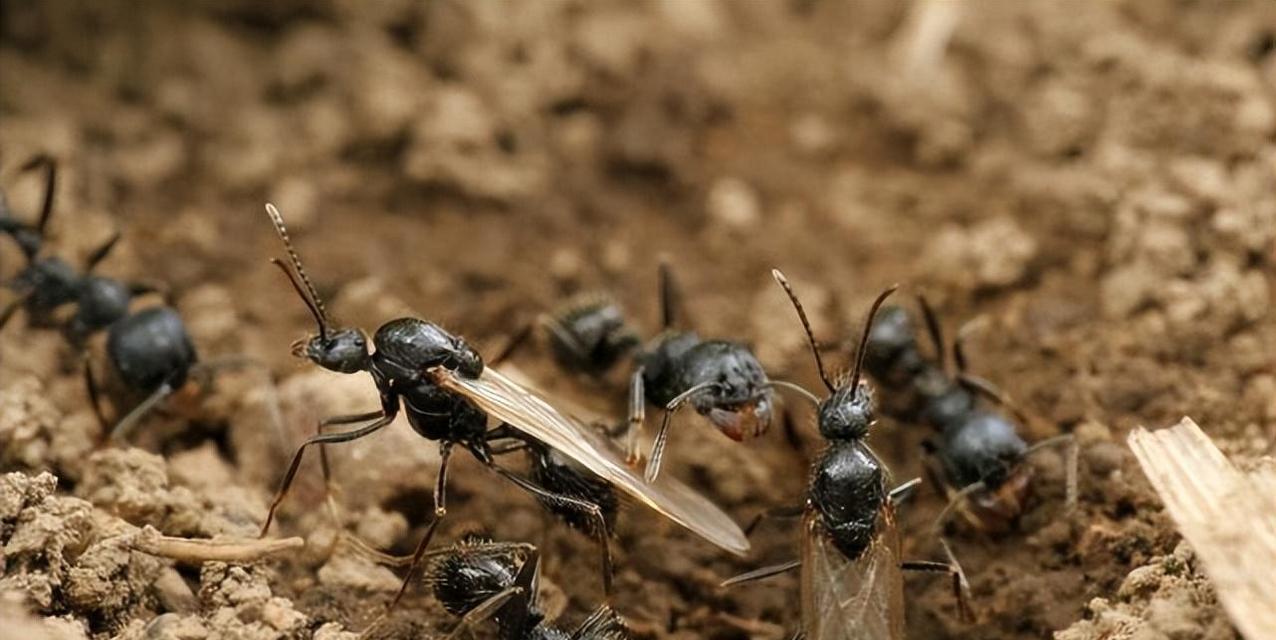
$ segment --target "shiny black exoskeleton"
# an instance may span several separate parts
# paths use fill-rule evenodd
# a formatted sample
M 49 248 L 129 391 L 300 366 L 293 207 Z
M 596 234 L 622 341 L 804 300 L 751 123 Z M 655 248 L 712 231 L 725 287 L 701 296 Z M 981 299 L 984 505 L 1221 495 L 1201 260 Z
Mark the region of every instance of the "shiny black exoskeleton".
M 602 549 L 605 589 L 610 593 L 611 563 L 603 508 L 579 496 L 551 491 L 496 464 L 492 443 L 496 441 L 530 442 L 531 437 L 505 424 L 489 430 L 487 414 L 461 394 L 441 387 L 428 373 L 439 366 L 460 377 L 475 380 L 484 372 L 484 360 L 467 342 L 432 323 L 412 317 L 388 321 L 374 333 L 371 352 L 365 334 L 357 328 L 332 328 L 320 299 L 301 264 L 278 211 L 270 204 L 266 209 L 288 253 L 292 269 L 279 260 L 272 260 L 286 275 L 316 322 L 318 334 L 293 344 L 293 355 L 305 357 L 328 370 L 348 374 L 368 372 L 379 391 L 381 409 L 368 413 L 329 417 L 318 424 L 320 433 L 304 442 L 295 452 L 260 532 L 266 535 L 276 511 L 292 483 L 306 449 L 312 445 L 321 445 L 348 442 L 370 435 L 390 424 L 402 409 L 413 429 L 426 439 L 440 442 L 440 463 L 434 491 L 434 515 L 412 558 L 412 564 L 393 605 L 399 603 L 446 511 L 445 503 L 448 462 L 454 445 L 459 445 L 483 464 L 543 503 L 552 503 L 560 517 L 574 510 L 582 520 L 592 520 L 592 525 L 577 527 L 597 534 Z M 361 424 L 345 432 L 323 433 L 327 426 Z M 323 458 L 325 475 L 329 467 Z
M 568 631 L 546 623 L 545 616 L 538 603 L 539 552 L 531 544 L 499 543 L 470 539 L 463 541 L 434 559 L 426 572 L 426 580 L 436 597 L 450 613 L 464 617 L 461 624 L 469 626 L 490 619 L 497 625 L 498 637 L 504 640 L 624 640 L 630 638 L 630 632 L 616 612 L 606 605 L 599 606 L 576 630 Z
M 861 379 L 865 342 L 881 304 L 896 288 L 891 287 L 878 296 L 870 309 L 850 375 L 835 383 L 826 375 L 821 355 L 804 309 L 781 271 L 773 270 L 774 278 L 790 298 L 809 341 L 821 380 L 830 394 L 817 402 L 818 428 L 827 445 L 812 466 L 805 504 L 799 510 L 776 509 L 770 515 L 804 515 L 802 559 L 746 573 L 722 583 L 727 586 L 765 578 L 803 565 L 802 595 L 804 630 L 819 638 L 848 637 L 897 638 L 903 630 L 901 570 L 949 573 L 961 615 L 966 615 L 962 573 L 956 562 L 901 561 L 894 511 L 897 500 L 919 482 L 914 480 L 890 491 L 890 472 L 865 442 L 874 421 L 874 402 L 869 385 Z M 829 562 L 829 556 L 843 555 L 842 562 Z
M 81 346 L 92 334 L 107 330 L 107 357 L 113 372 L 127 390 L 146 397 L 112 427 L 108 427 L 100 407 L 98 388 L 86 363 L 85 373 L 93 405 L 108 435 L 120 437 L 148 411 L 170 394 L 184 385 L 198 357 L 181 318 L 172 307 L 155 306 L 130 314 L 132 300 L 137 294 L 155 291 L 151 285 L 125 282 L 92 274 L 97 265 L 109 255 L 119 238 L 117 233 L 91 253 L 82 272 L 57 256 L 42 256 L 47 226 L 52 213 L 57 171 L 55 162 L 40 155 L 26 165 L 25 169 L 44 168 L 46 172 L 44 200 L 38 222 L 32 225 L 16 220 L 0 197 L 0 231 L 14 240 L 27 259 L 27 263 L 19 273 L 5 284 L 19 296 L 0 313 L 0 328 L 20 310 L 25 311 L 32 326 L 60 328 L 74 345 Z M 69 316 L 62 315 L 61 310 L 71 307 Z
M 565 369 L 596 377 L 602 376 L 639 346 L 640 338 L 626 323 L 622 312 L 615 302 L 603 296 L 589 296 L 568 302 L 564 307 L 542 318 L 541 322 L 548 334 L 550 350 L 557 363 Z
M 861 379 L 864 350 L 863 346 L 881 304 L 896 288 L 886 289 L 874 302 L 868 316 L 854 366 L 849 376 L 835 384 L 827 376 L 804 310 L 788 282 L 779 270 L 773 270 L 773 276 L 790 298 L 811 344 L 821 379 L 830 394 L 817 405 L 817 429 L 828 443 L 812 467 L 806 507 L 818 513 L 818 520 L 839 551 L 850 560 L 859 559 L 877 535 L 883 510 L 889 508 L 889 472 L 869 447 L 866 440 L 875 420 L 873 396 L 869 384 Z
M 945 482 L 958 491 L 954 500 L 968 499 L 971 505 L 970 522 L 985 530 L 998 531 L 1011 526 L 1021 513 L 1030 492 L 1031 469 L 1023 463 L 1027 455 L 1044 445 L 1071 444 L 1070 435 L 1053 438 L 1029 446 L 1019 434 L 1019 421 L 985 408 L 979 400 L 981 395 L 1005 404 L 1004 397 L 987 381 L 966 373 L 966 359 L 959 339 L 952 350 L 958 374 L 950 375 L 945 364 L 945 351 L 940 324 L 925 299 L 920 302 L 938 357 L 929 359 L 920 350 L 910 315 L 901 307 L 887 307 L 869 335 L 865 367 L 872 376 L 898 400 L 886 408 L 898 419 L 928 424 L 940 435 L 932 447 L 942 467 Z M 1075 450 L 1070 449 L 1069 502 L 1074 482 Z
M 762 435 L 770 427 L 773 405 L 773 388 L 777 383 L 770 381 L 751 349 L 740 343 L 722 340 L 705 340 L 693 332 L 674 331 L 675 289 L 669 267 L 662 262 L 659 270 L 663 333 L 637 356 L 637 366 L 630 379 L 629 456 L 631 464 L 640 460 L 638 438 L 644 419 L 646 403 L 666 409 L 646 469 L 646 477 L 649 482 L 658 477 L 672 414 L 688 403 L 730 439 L 738 441 Z

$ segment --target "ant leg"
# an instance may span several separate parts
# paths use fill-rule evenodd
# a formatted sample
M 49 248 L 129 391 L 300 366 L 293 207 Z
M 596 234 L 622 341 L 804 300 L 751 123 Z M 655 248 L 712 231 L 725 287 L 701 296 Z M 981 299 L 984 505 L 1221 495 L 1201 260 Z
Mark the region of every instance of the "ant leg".
M 108 440 L 120 442 L 124 441 L 128 435 L 140 420 L 156 406 L 175 391 L 173 387 L 169 382 L 164 382 L 142 401 L 131 410 L 111 428 L 108 434 Z
M 502 363 L 512 357 L 514 353 L 524 345 L 535 329 L 536 324 L 533 320 L 532 322 L 524 322 L 520 328 L 513 334 L 506 341 L 496 352 L 494 356 L 488 360 L 488 366 L 495 366 Z
M 922 482 L 921 478 L 914 478 L 896 487 L 889 492 L 888 497 L 891 502 L 896 505 L 902 504 L 913 496 Z
M 601 548 L 601 561 L 603 572 L 603 580 L 604 594 L 609 598 L 613 591 L 612 584 L 613 565 L 606 524 L 601 508 L 594 502 L 550 491 L 520 476 L 489 461 L 486 465 L 520 488 L 545 502 L 577 511 L 587 516 L 594 522 L 590 529 Z
M 645 413 L 646 403 L 644 381 L 645 368 L 640 364 L 631 375 L 629 390 L 629 403 L 627 437 L 627 463 L 631 466 L 637 465 L 641 458 L 640 445 L 640 436 L 645 420 Z
M 446 636 L 444 640 L 456 640 L 462 637 L 462 631 L 472 638 L 474 626 L 490 618 L 515 596 L 523 594 L 524 590 L 521 586 L 510 586 L 490 597 L 463 615 L 455 628 Z
M 1063 434 L 1042 440 L 1030 446 L 1024 453 L 1024 457 L 1046 448 L 1063 445 L 1067 447 L 1065 451 L 1065 513 L 1069 513 L 1076 508 L 1078 501 L 1078 483 L 1079 445 L 1072 434 Z
M 788 506 L 774 507 L 763 511 L 757 514 L 744 529 L 746 537 L 751 535 L 752 533 L 763 521 L 777 519 L 790 519 L 801 517 L 805 512 L 805 505 L 792 505 Z
M 928 333 L 934 346 L 938 365 L 941 370 L 947 371 L 947 350 L 945 346 L 941 325 L 933 308 L 923 294 L 918 294 L 917 298 Z
M 962 372 L 957 375 L 957 382 L 969 392 L 983 397 L 1007 409 L 1021 424 L 1028 425 L 1033 424 L 1033 419 L 1002 390 L 989 380 L 969 373 Z
M 445 441 L 440 444 L 440 465 L 434 489 L 434 508 L 433 517 L 425 533 L 417 546 L 406 574 L 398 592 L 393 600 L 387 608 L 387 613 L 395 608 L 404 596 L 414 577 L 436 530 L 446 513 L 446 487 L 448 466 L 453 444 L 452 442 Z
M 968 600 L 969 586 L 963 569 L 956 559 L 947 543 L 941 539 L 941 543 L 948 558 L 948 562 L 920 561 L 905 561 L 900 563 L 900 570 L 907 571 L 933 573 L 947 573 L 951 576 L 953 594 L 957 604 L 959 618 L 964 622 L 971 622 L 975 619 Z
M 21 309 L 22 305 L 31 297 L 32 293 L 27 293 L 13 300 L 0 311 L 0 330 L 4 327 L 11 318 L 15 316 L 17 311 Z
M 540 323 L 550 334 L 556 348 L 564 350 L 570 354 L 571 359 L 578 363 L 589 364 L 591 355 L 589 349 L 578 340 L 562 323 L 556 316 L 545 315 L 541 317 Z
M 801 560 L 796 559 L 781 563 L 764 567 L 743 573 L 723 581 L 718 586 L 724 589 L 733 587 L 741 584 L 758 581 L 788 572 L 801 567 Z
M 57 163 L 52 157 L 45 154 L 38 154 L 26 162 L 19 170 L 23 172 L 33 171 L 41 168 L 45 168 L 45 186 L 40 214 L 35 229 L 41 238 L 45 237 L 48 224 L 52 213 L 57 180 Z
M 659 473 L 662 460 L 667 444 L 672 415 L 697 393 L 717 384 L 716 382 L 706 382 L 694 386 L 675 397 L 666 404 L 665 412 L 662 418 L 662 423 L 652 447 L 651 456 L 646 466 L 644 476 L 647 483 L 653 483 L 657 478 Z
M 948 503 L 936 518 L 931 528 L 931 536 L 938 538 L 944 526 L 952 512 L 967 501 L 971 495 L 987 489 L 987 485 L 984 482 L 980 481 L 971 484 L 959 490 L 952 494 Z
M 111 425 L 107 420 L 101 405 L 101 393 L 92 369 L 91 363 L 89 357 L 83 357 L 83 372 L 87 393 L 89 397 L 91 407 L 101 427 L 103 436 L 108 433 Z
M 121 238 L 121 233 L 116 231 L 101 245 L 93 250 L 86 259 L 85 273 L 92 273 L 98 264 L 108 256 Z
M 675 323 L 680 301 L 677 285 L 666 256 L 661 256 L 658 267 L 658 279 L 660 312 L 662 330 L 666 331 L 672 329 Z
M 968 367 L 968 359 L 965 352 L 964 344 L 967 336 L 983 327 L 987 322 L 987 315 L 979 315 L 963 324 L 958 330 L 953 343 L 953 354 L 956 367 L 959 374 L 967 372 Z
M 264 537 L 268 531 L 278 507 L 288 492 L 298 470 L 306 448 L 316 444 L 322 445 L 348 442 L 365 437 L 385 427 L 393 421 L 395 415 L 388 414 L 366 426 L 350 431 L 313 436 L 301 444 L 295 452 L 278 490 L 270 505 L 266 519 L 262 527 L 259 537 Z
M 336 416 L 323 419 L 316 424 L 316 435 L 324 435 L 326 427 L 352 424 L 374 420 L 378 420 L 385 417 L 385 410 L 379 410 L 371 412 Z M 319 449 L 320 461 L 325 487 L 325 492 L 329 492 L 331 481 L 330 465 L 325 446 L 320 444 Z

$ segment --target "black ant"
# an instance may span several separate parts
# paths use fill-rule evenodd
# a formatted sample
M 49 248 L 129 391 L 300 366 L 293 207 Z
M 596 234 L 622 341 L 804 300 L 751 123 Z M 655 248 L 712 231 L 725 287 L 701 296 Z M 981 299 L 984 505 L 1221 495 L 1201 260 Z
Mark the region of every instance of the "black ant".
M 626 640 L 632 636 L 619 615 L 607 605 L 601 605 L 572 632 L 548 625 L 538 602 L 539 570 L 539 553 L 535 546 L 525 543 L 501 543 L 469 538 L 437 554 L 426 571 L 426 581 L 441 604 L 451 613 L 462 617 L 461 622 L 447 637 L 454 639 L 474 625 L 489 619 L 496 623 L 501 640 Z
M 586 426 L 562 414 L 531 392 L 484 364 L 482 357 L 466 341 L 429 322 L 414 318 L 399 318 L 383 324 L 372 337 L 372 352 L 364 333 L 357 328 L 334 328 L 296 253 L 279 212 L 270 204 L 266 210 L 289 256 L 292 268 L 277 259 L 271 260 L 287 277 L 315 320 L 319 334 L 293 344 L 293 352 L 329 370 L 348 374 L 368 372 L 380 393 L 381 409 L 368 413 L 330 417 L 318 423 L 319 434 L 306 440 L 296 451 L 270 507 L 260 535 L 266 535 L 275 512 L 290 487 L 307 446 L 337 444 L 368 436 L 389 425 L 403 408 L 412 427 L 420 436 L 440 443 L 440 462 L 434 492 L 434 515 L 413 554 L 407 574 L 390 608 L 400 602 L 442 518 L 446 515 L 446 488 L 450 454 L 458 444 L 486 467 L 543 502 L 555 504 L 560 514 L 571 510 L 592 522 L 601 548 L 605 592 L 611 593 L 611 557 L 603 508 L 587 499 L 549 490 L 497 464 L 492 442 L 537 440 L 581 464 L 591 472 L 727 550 L 740 554 L 748 550 L 748 542 L 733 521 L 702 496 L 676 484 L 649 485 L 641 480 Z M 363 423 L 359 427 L 336 433 L 324 433 L 325 427 Z M 487 429 L 489 414 L 502 421 L 497 427 Z
M 688 403 L 704 416 L 723 434 L 736 441 L 763 435 L 771 423 L 774 387 L 787 388 L 809 396 L 808 392 L 793 383 L 770 380 L 749 347 L 733 341 L 700 338 L 695 332 L 674 330 L 677 292 L 669 265 L 662 261 L 659 268 L 659 294 L 663 332 L 638 355 L 636 367 L 630 379 L 628 434 L 629 463 L 636 464 L 640 458 L 639 437 L 645 417 L 646 402 L 666 409 L 645 469 L 645 477 L 650 482 L 658 477 L 673 413 Z
M 901 561 L 899 536 L 895 518 L 895 504 L 919 483 L 918 479 L 889 490 L 891 474 L 865 441 L 875 420 L 873 395 L 867 382 L 861 380 L 866 341 L 879 307 L 896 288 L 888 288 L 877 297 L 870 310 L 850 375 L 834 383 L 825 373 L 823 362 L 804 309 L 781 271 L 773 269 L 773 276 L 790 298 L 810 342 L 820 377 L 830 394 L 817 405 L 818 429 L 828 444 L 813 465 L 803 515 L 801 560 L 756 570 L 722 583 L 727 587 L 801 567 L 802 631 L 809 640 L 864 638 L 870 640 L 896 640 L 903 637 L 903 588 L 901 570 L 950 573 L 961 616 L 968 616 L 962 590 L 964 578 L 956 562 Z
M 928 448 L 938 457 L 947 486 L 954 488 L 950 502 L 936 523 L 940 527 L 951 510 L 969 504 L 962 511 L 968 520 L 980 530 L 994 532 L 1007 530 L 1023 512 L 1031 487 L 1032 469 L 1023 462 L 1032 453 L 1058 445 L 1067 445 L 1067 509 L 1076 504 L 1077 446 L 1071 434 L 1058 435 L 1029 446 L 1018 434 L 1019 424 L 1028 420 L 991 382 L 967 372 L 967 360 L 962 343 L 962 331 L 954 342 L 952 355 L 957 371 L 956 376 L 948 374 L 942 330 L 936 315 L 924 297 L 918 298 L 930 337 L 935 346 L 937 361 L 921 355 L 908 313 L 902 307 L 886 307 L 868 339 L 866 368 L 879 383 L 905 399 L 893 412 L 901 419 L 927 424 L 940 433 L 938 445 L 928 444 Z M 1017 421 L 980 407 L 980 395 L 1011 409 Z
M 5 285 L 18 294 L 0 313 L 0 328 L 20 310 L 25 310 L 32 327 L 61 327 L 71 343 L 80 348 L 93 333 L 107 330 L 106 351 L 112 372 L 127 390 L 146 397 L 113 426 L 109 426 L 101 406 L 99 387 L 86 358 L 83 371 L 93 408 L 108 438 L 122 439 L 143 416 L 175 391 L 182 388 L 197 366 L 198 356 L 177 310 L 163 304 L 133 312 L 129 309 L 135 296 L 158 291 L 156 286 L 94 275 L 94 270 L 110 254 L 120 238 L 118 231 L 89 254 L 82 273 L 57 256 L 41 256 L 51 215 L 57 178 L 56 162 L 40 154 L 24 165 L 22 171 L 45 169 L 45 185 L 40 215 L 34 225 L 21 222 L 12 217 L 5 202 L 0 198 L 0 231 L 14 240 L 26 258 L 26 266 Z M 67 305 L 74 308 L 68 320 L 60 320 L 57 313 Z
M 637 333 L 626 323 L 624 315 L 617 303 L 605 294 L 594 293 L 576 296 L 549 313 L 540 315 L 536 322 L 545 332 L 552 357 L 563 369 L 597 379 L 602 377 L 639 346 L 641 341 Z M 528 325 L 506 348 L 507 353 L 523 340 L 534 325 Z

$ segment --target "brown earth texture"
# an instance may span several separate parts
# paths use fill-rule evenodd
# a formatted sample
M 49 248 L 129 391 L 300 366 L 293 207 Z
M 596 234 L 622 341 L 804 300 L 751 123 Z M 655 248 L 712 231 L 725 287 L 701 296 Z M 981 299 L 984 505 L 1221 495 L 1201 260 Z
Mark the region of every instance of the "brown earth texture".
M 678 276 L 688 326 L 752 344 L 771 377 L 821 389 L 802 331 L 769 270 L 782 267 L 804 300 L 820 339 L 843 343 L 856 335 L 873 296 L 894 282 L 902 305 L 925 291 L 950 337 L 965 323 L 971 369 L 1004 389 L 1031 419 L 1021 429 L 1029 442 L 1068 432 L 1080 443 L 1080 505 L 1065 512 L 1062 452 L 1048 449 L 1033 457 L 1033 498 L 1012 531 L 986 535 L 956 520 L 945 534 L 968 577 L 975 621 L 960 621 L 947 579 L 927 573 L 905 579 L 910 638 L 1223 639 L 1238 637 L 1124 443 L 1128 430 L 1194 417 L 1230 456 L 1244 463 L 1272 453 L 1276 422 L 1272 295 L 1276 218 L 1276 3 L 1169 0 L 975 3 L 700 0 L 481 2 L 388 0 L 0 2 L 0 181 L 16 218 L 37 216 L 42 181 L 19 167 L 36 152 L 52 155 L 61 166 L 47 249 L 76 263 L 118 228 L 124 235 L 100 273 L 161 283 L 205 361 L 243 356 L 260 365 L 223 369 L 167 401 L 120 446 L 103 446 L 81 376 L 82 351 L 18 313 L 0 334 L 0 638 L 148 640 L 444 637 L 457 623 L 418 582 L 393 614 L 372 627 L 403 575 L 340 542 L 339 529 L 393 554 L 409 553 L 430 521 L 438 449 L 401 422 L 366 440 L 330 449 L 336 490 L 329 510 L 317 462 L 307 461 L 272 533 L 305 537 L 305 549 L 251 564 L 180 564 L 136 550 L 132 542 L 147 525 L 173 537 L 255 537 L 291 453 L 323 416 L 377 408 L 369 379 L 326 372 L 291 356 L 289 344 L 313 330 L 311 318 L 267 258 L 282 254 L 262 204 L 278 204 L 332 317 L 368 329 L 407 313 L 437 321 L 488 353 L 530 319 L 580 292 L 609 291 L 648 339 L 657 331 L 656 266 L 663 255 Z M 757 529 L 749 557 L 735 558 L 631 503 L 617 525 L 615 606 L 639 638 L 790 638 L 800 623 L 797 573 L 723 591 L 721 579 L 798 554 L 798 523 L 778 520 Z M 545 518 L 535 502 L 463 454 L 455 457 L 440 547 L 472 532 L 541 546 L 543 608 L 569 629 L 602 600 L 595 545 Z M 742 524 L 764 509 L 800 502 L 819 441 L 807 406 L 787 395 L 802 443 L 794 449 L 779 429 L 738 445 L 689 412 L 676 421 L 666 471 L 702 491 Z M 626 410 L 624 366 L 600 382 L 561 372 L 539 339 L 513 358 L 547 393 L 617 418 Z M 898 479 L 923 476 L 926 427 L 881 417 L 870 442 Z M 899 510 L 905 557 L 943 560 L 927 530 L 946 498 L 928 483 Z M 0 280 L 20 270 L 23 258 L 7 240 L 0 249 Z M 108 416 L 119 416 L 138 400 L 108 388 Z M 107 371 L 100 338 L 86 345 L 90 366 Z

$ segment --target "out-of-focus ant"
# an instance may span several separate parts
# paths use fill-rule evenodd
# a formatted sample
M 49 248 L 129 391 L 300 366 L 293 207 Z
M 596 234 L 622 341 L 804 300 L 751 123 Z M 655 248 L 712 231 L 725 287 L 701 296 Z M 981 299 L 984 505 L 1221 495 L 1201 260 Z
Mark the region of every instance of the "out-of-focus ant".
M 728 587 L 801 567 L 802 632 L 808 640 L 863 638 L 867 640 L 897 640 L 903 636 L 904 602 L 901 570 L 950 573 L 961 616 L 968 616 L 963 590 L 964 579 L 956 562 L 942 563 L 923 561 L 901 561 L 899 534 L 896 527 L 895 503 L 920 482 L 916 479 L 890 490 L 891 474 L 865 441 L 875 420 L 872 390 L 861 378 L 866 340 L 878 309 L 896 287 L 882 291 L 871 307 L 850 375 L 833 382 L 825 372 L 821 356 L 804 309 L 781 271 L 773 270 L 773 276 L 789 296 L 811 344 L 820 376 L 830 395 L 817 404 L 818 430 L 828 444 L 812 466 L 805 506 L 799 512 L 803 516 L 801 560 L 755 570 L 722 583 Z
M 741 555 L 749 544 L 736 524 L 708 500 L 675 481 L 649 485 L 624 464 L 601 437 L 579 421 L 569 418 L 531 392 L 488 366 L 467 342 L 432 323 L 412 317 L 388 321 L 373 334 L 371 351 L 365 334 L 359 329 L 334 327 L 291 242 L 280 213 L 270 204 L 266 210 L 289 256 L 291 268 L 281 260 L 272 260 L 286 275 L 315 320 L 318 334 L 293 344 L 293 352 L 331 371 L 349 374 L 368 372 L 380 393 L 381 409 L 372 412 L 327 418 L 318 424 L 319 434 L 308 439 L 296 450 L 260 532 L 265 536 L 275 512 L 290 487 L 306 449 L 312 445 L 338 444 L 366 437 L 389 425 L 403 408 L 411 427 L 422 437 L 440 443 L 440 462 L 434 492 L 434 515 L 415 550 L 405 579 L 390 607 L 400 602 L 442 518 L 446 515 L 447 472 L 453 447 L 459 445 L 491 470 L 541 501 L 556 506 L 559 514 L 572 511 L 589 520 L 601 547 L 605 591 L 610 592 L 612 570 L 606 523 L 602 507 L 578 495 L 552 492 L 496 463 L 495 441 L 538 442 L 576 461 L 592 473 L 723 548 Z M 327 426 L 363 424 L 338 433 L 324 433 Z M 488 414 L 500 420 L 500 425 L 488 430 Z
M 93 274 L 97 266 L 108 257 L 120 238 L 117 232 L 90 253 L 81 272 L 59 257 L 42 255 L 52 211 L 57 179 L 56 162 L 41 154 L 24 165 L 23 171 L 43 169 L 46 175 L 43 202 L 36 224 L 23 223 L 12 216 L 7 204 L 0 197 L 0 231 L 13 239 L 26 258 L 26 264 L 16 276 L 4 284 L 18 295 L 0 313 L 0 328 L 23 309 L 33 327 L 60 327 L 73 345 L 80 349 L 91 335 L 106 329 L 106 350 L 111 372 L 128 392 L 145 397 L 111 427 L 102 409 L 99 387 L 87 358 L 84 362 L 85 379 L 94 410 L 108 437 L 121 440 L 138 421 L 170 395 L 182 388 L 201 365 L 180 314 L 165 303 L 133 312 L 130 308 L 135 296 L 158 291 L 154 284 L 128 282 Z M 73 308 L 67 320 L 59 315 L 64 307 Z
M 970 523 L 982 531 L 994 532 L 1008 530 L 1023 512 L 1031 489 L 1032 468 L 1024 462 L 1029 455 L 1048 447 L 1067 446 L 1067 508 L 1071 510 L 1076 501 L 1077 445 L 1070 434 L 1058 435 L 1029 446 L 1017 432 L 1027 418 L 990 382 L 968 372 L 961 331 L 951 350 L 957 374 L 948 373 L 946 350 L 938 318 L 924 297 L 918 296 L 926 326 L 937 353 L 934 361 L 921 354 L 909 314 L 901 307 L 885 307 L 868 338 L 865 368 L 881 385 L 903 400 L 889 407 L 897 418 L 929 425 L 939 433 L 938 443 L 928 443 L 928 448 L 938 459 L 943 472 L 931 470 L 936 480 L 943 479 L 942 486 L 950 487 L 950 502 L 936 523 L 941 526 L 952 509 L 959 509 Z M 980 396 L 1007 407 L 1015 414 L 1016 421 L 981 406 Z
M 501 640 L 626 640 L 632 636 L 620 616 L 606 604 L 600 605 L 576 629 L 569 631 L 548 624 L 538 602 L 539 570 L 539 553 L 535 546 L 525 543 L 499 543 L 470 538 L 436 554 L 425 572 L 425 579 L 437 599 L 451 614 L 462 616 L 461 623 L 446 637 L 455 638 L 485 620 L 494 621 Z
M 674 412 L 689 404 L 729 438 L 738 441 L 763 435 L 771 423 L 774 387 L 787 388 L 809 396 L 803 388 L 783 381 L 770 380 L 749 347 L 734 341 L 701 338 L 696 332 L 676 330 L 679 294 L 668 262 L 661 261 L 659 268 L 659 294 L 662 332 L 635 355 L 636 365 L 630 377 L 628 422 L 624 432 L 629 464 L 636 466 L 641 460 L 640 439 L 648 403 L 666 410 L 644 470 L 648 483 L 658 478 Z M 608 297 L 593 295 L 570 301 L 557 311 L 541 316 L 536 323 L 545 329 L 554 359 L 565 369 L 599 378 L 639 344 L 638 336 L 626 323 L 618 305 Z M 525 341 L 535 325 L 529 324 L 515 334 L 500 354 L 503 360 Z
M 505 359 L 539 326 L 545 333 L 551 355 L 560 367 L 570 372 L 582 374 L 591 379 L 600 379 L 640 345 L 640 337 L 626 322 L 619 305 L 609 296 L 599 293 L 590 293 L 573 297 L 549 313 L 542 314 L 515 334 L 498 358 Z

